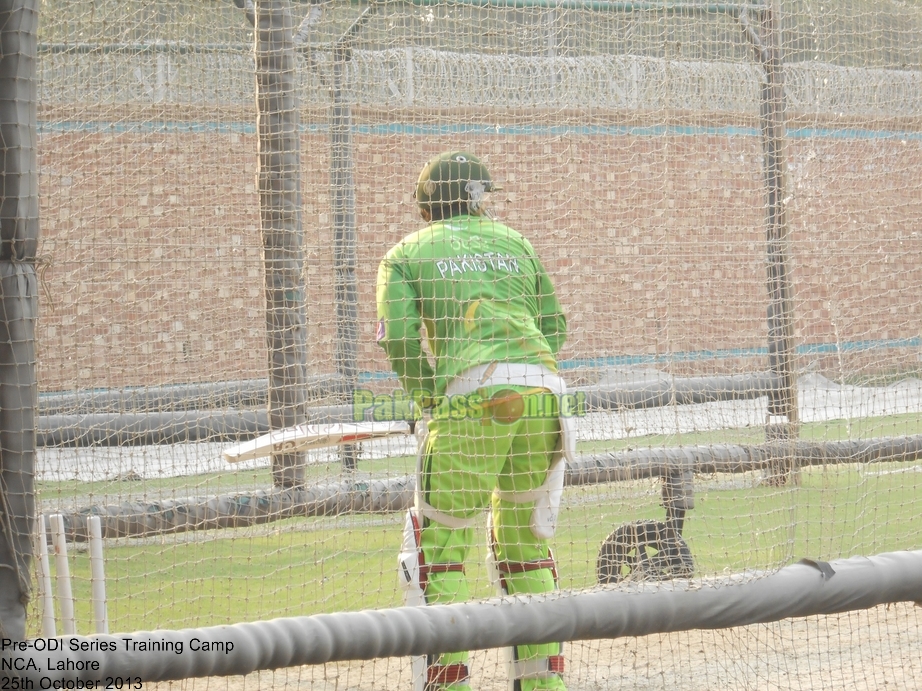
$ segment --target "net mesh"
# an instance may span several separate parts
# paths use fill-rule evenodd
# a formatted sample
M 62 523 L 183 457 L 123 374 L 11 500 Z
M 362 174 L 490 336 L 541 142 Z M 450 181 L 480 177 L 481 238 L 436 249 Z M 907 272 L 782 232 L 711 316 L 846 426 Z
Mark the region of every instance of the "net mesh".
M 764 71 L 753 41 L 766 39 L 758 10 L 716 4 L 496 2 L 273 3 L 100 1 L 44 0 L 38 37 L 38 131 L 43 270 L 37 333 L 39 398 L 36 485 L 42 515 L 63 514 L 71 526 L 89 514 L 115 515 L 104 547 L 109 630 L 173 629 L 400 605 L 396 566 L 404 512 L 381 510 L 307 517 L 281 512 L 271 521 L 207 530 L 221 511 L 239 512 L 241 494 L 255 505 L 276 479 L 267 458 L 229 466 L 220 454 L 227 446 L 267 428 L 277 342 L 267 338 L 267 304 L 304 314 L 307 351 L 296 379 L 306 420 L 349 411 L 354 389 L 385 396 L 400 387 L 376 338 L 375 284 L 379 261 L 396 242 L 422 226 L 412 194 L 422 164 L 441 151 L 464 149 L 480 155 L 503 190 L 489 195 L 492 214 L 529 238 L 552 280 L 569 324 L 559 366 L 571 389 L 584 392 L 665 391 L 665 405 L 606 405 L 577 418 L 580 458 L 765 443 L 769 406 L 764 387 L 694 402 L 677 397 L 686 385 L 710 392 L 720 377 L 753 378 L 775 367 L 767 281 L 765 152 L 760 115 Z M 782 438 L 821 443 L 922 435 L 922 386 L 919 382 L 922 242 L 922 11 L 911 2 L 789 1 L 778 4 L 784 83 L 784 197 L 797 412 Z M 919 547 L 920 460 L 900 454 L 874 463 L 834 457 L 778 478 L 759 467 L 739 472 L 699 472 L 680 486 L 694 498 L 680 532 L 699 578 L 735 573 L 768 574 L 805 556 L 824 560 Z M 899 606 L 727 630 L 681 633 L 566 645 L 568 688 L 872 688 L 908 686 L 922 674 L 918 609 Z M 303 295 L 273 304 L 266 265 L 266 185 L 260 167 L 252 14 L 289 12 L 294 107 L 284 112 L 301 134 L 281 177 L 300 187 L 300 223 L 289 227 L 303 254 Z M 631 480 L 568 487 L 564 493 L 554 550 L 562 590 L 597 588 L 599 548 L 619 526 L 665 524 L 663 479 L 638 473 Z M 415 473 L 415 440 L 396 438 L 299 454 L 307 487 L 398 481 Z M 195 688 L 400 688 L 410 684 L 408 660 L 391 658 L 182 683 Z M 92 632 L 90 550 L 80 541 L 69 544 L 78 631 Z M 502 651 L 485 651 L 471 657 L 474 688 L 507 688 Z M 479 541 L 466 560 L 472 599 L 493 596 Z M 182 532 L 155 530 L 178 511 L 194 516 Z M 155 528 L 138 536 L 139 516 L 151 517 Z M 30 617 L 30 634 L 41 632 L 40 607 Z M 487 516 L 477 516 L 474 532 L 483 536 Z

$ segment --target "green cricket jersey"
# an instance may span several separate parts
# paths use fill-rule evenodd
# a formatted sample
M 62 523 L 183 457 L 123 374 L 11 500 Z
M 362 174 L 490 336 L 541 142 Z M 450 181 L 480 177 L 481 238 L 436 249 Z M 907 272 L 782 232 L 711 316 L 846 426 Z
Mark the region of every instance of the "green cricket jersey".
M 493 361 L 538 364 L 557 372 L 556 357 L 566 338 L 566 321 L 549 277 L 528 240 L 510 228 L 486 217 L 462 215 L 436 222 L 408 236 L 389 251 L 379 266 L 377 282 L 378 343 L 383 347 L 405 391 L 442 395 L 453 377 L 470 368 Z M 435 362 L 434 369 L 422 347 L 422 326 Z

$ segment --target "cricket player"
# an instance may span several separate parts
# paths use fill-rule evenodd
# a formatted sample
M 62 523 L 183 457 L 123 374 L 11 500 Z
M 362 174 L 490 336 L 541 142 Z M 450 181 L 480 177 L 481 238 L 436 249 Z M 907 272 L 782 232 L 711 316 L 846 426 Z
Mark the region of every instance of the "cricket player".
M 485 194 L 498 189 L 483 163 L 471 153 L 449 152 L 430 159 L 419 176 L 414 196 L 426 226 L 395 245 L 380 263 L 377 284 L 377 338 L 406 392 L 429 411 L 428 435 L 420 445 L 415 506 L 408 513 L 399 566 L 406 605 L 447 604 L 470 599 L 463 565 L 475 538 L 473 525 L 488 505 L 492 508 L 488 530 L 490 576 L 504 594 L 545 593 L 556 589 L 556 567 L 547 542 L 555 530 L 566 457 L 572 457 L 574 439 L 568 418 L 560 416 L 559 401 L 566 387 L 557 373 L 556 357 L 566 338 L 566 321 L 550 279 L 530 243 L 516 231 L 491 218 L 484 210 Z M 561 644 L 523 645 L 508 652 L 510 690 L 564 689 Z M 415 690 L 470 689 L 467 652 L 414 660 Z M 431 357 L 423 350 L 423 331 Z

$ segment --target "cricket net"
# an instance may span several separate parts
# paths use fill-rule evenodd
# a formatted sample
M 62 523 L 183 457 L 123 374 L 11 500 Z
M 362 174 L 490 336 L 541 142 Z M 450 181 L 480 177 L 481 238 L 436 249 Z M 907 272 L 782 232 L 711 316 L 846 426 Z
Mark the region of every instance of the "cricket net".
M 411 194 L 423 163 L 444 150 L 468 150 L 480 156 L 503 189 L 491 195 L 491 212 L 530 239 L 554 283 L 569 322 L 560 370 L 580 400 L 577 459 L 568 470 L 554 550 L 562 593 L 615 598 L 595 606 L 613 622 L 641 594 L 650 622 L 669 597 L 704 590 L 730 598 L 733 585 L 769 587 L 789 571 L 854 586 L 859 595 L 812 608 L 758 611 L 714 629 L 714 604 L 701 604 L 687 631 L 635 625 L 600 632 L 575 619 L 565 645 L 570 689 L 897 688 L 920 676 L 921 579 L 911 574 L 891 598 L 865 599 L 866 591 L 890 592 L 875 579 L 851 578 L 853 559 L 866 556 L 882 571 L 921 550 L 922 353 L 922 9 L 893 0 L 784 1 L 762 4 L 502 0 L 351 2 L 164 2 L 45 0 L 39 4 L 36 66 L 41 285 L 36 333 L 36 497 L 46 544 L 70 559 L 39 558 L 30 621 L 29 636 L 104 631 L 176 632 L 249 622 L 396 608 L 402 602 L 394 566 L 414 482 L 415 440 L 409 436 L 228 464 L 221 451 L 273 428 L 352 420 L 357 401 L 385 401 L 399 387 L 376 340 L 375 279 L 379 260 L 393 244 L 422 225 Z M 294 657 L 295 667 L 236 675 L 173 684 L 193 688 L 409 688 L 408 646 L 355 659 Z M 484 564 L 487 545 L 476 544 L 467 568 L 482 650 L 472 654 L 475 688 L 507 688 L 494 603 Z M 415 612 L 408 621 L 418 637 L 436 626 Z M 199 659 L 187 639 L 175 661 Z

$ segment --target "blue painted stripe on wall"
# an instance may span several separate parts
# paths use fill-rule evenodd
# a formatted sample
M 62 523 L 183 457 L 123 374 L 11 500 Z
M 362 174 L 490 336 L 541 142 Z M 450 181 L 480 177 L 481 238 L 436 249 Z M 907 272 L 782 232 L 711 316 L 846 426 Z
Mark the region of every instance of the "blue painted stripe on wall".
M 769 355 L 767 347 L 692 351 L 674 353 L 623 355 L 567 360 L 559 363 L 561 370 L 567 370 L 588 367 L 596 368 L 626 366 L 648 365 L 677 362 L 703 361 L 717 359 L 761 357 Z M 922 347 L 922 338 L 916 338 L 870 340 L 836 343 L 803 344 L 796 348 L 797 353 L 803 355 L 817 355 L 841 352 L 855 352 L 881 349 Z M 385 372 L 366 372 L 359 375 L 360 381 L 368 381 L 394 378 L 392 374 Z

